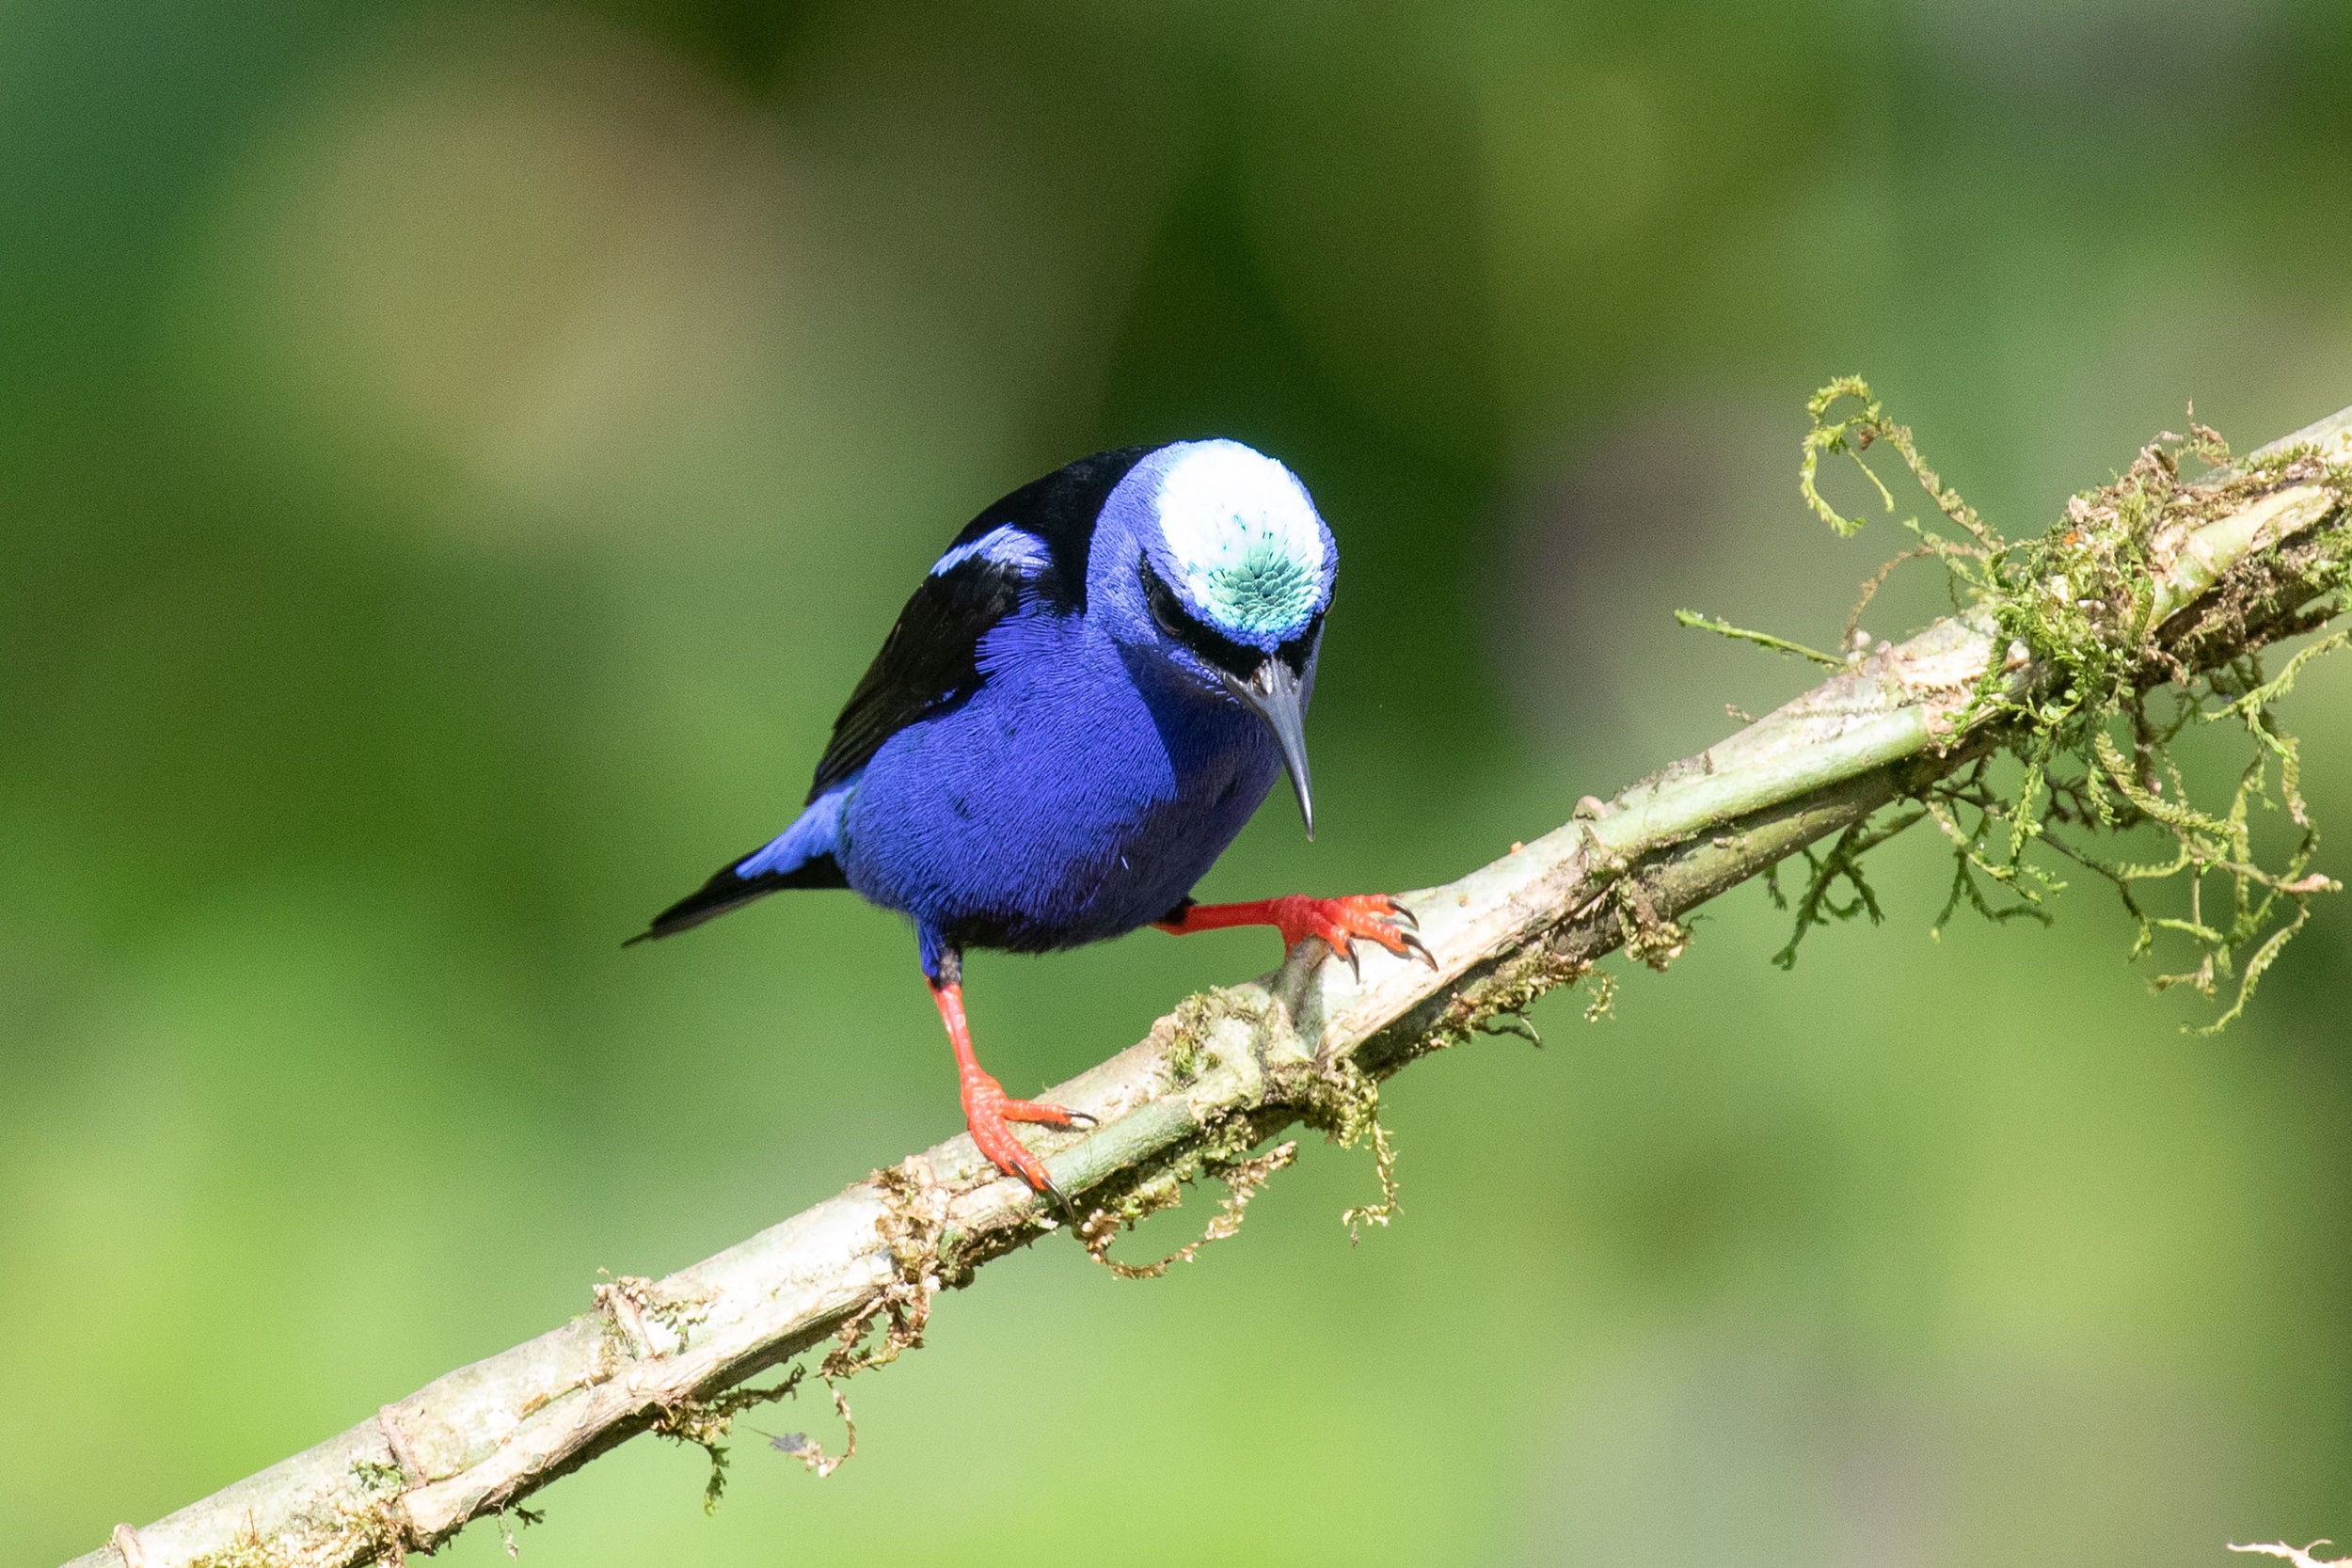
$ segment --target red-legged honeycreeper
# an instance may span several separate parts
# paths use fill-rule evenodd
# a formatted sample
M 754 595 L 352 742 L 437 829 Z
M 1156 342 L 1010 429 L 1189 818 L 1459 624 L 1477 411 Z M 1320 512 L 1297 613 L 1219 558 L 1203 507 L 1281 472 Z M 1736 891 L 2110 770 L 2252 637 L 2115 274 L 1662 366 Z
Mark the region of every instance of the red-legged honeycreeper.
M 1311 838 L 1312 809 L 1303 726 L 1337 567 L 1336 544 L 1298 479 L 1281 464 L 1231 439 L 1117 450 L 1084 458 L 1007 496 L 963 528 L 914 592 L 835 722 L 801 816 L 781 834 L 660 914 L 635 942 L 675 934 L 782 888 L 848 888 L 913 920 L 922 967 L 956 1053 L 968 1128 L 980 1150 L 1002 1170 L 1071 1205 L 1009 1124 L 1092 1122 L 1084 1111 L 1009 1098 L 975 1058 L 961 995 L 961 951 L 970 946 L 1038 953 L 1107 939 L 1150 924 L 1179 934 L 1239 925 L 1275 925 L 1289 947 L 1311 935 L 1355 962 L 1350 938 L 1366 937 L 1397 955 L 1427 952 L 1405 928 L 1411 917 L 1386 895 L 1199 906 L 1188 895 L 1287 769 Z

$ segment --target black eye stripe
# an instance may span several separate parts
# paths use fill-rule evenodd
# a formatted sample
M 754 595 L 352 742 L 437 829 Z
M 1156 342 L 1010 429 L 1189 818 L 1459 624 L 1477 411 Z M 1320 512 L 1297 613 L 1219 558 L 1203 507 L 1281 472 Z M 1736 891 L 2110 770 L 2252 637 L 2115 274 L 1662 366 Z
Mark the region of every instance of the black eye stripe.
M 1163 631 L 1214 666 L 1244 678 L 1263 662 L 1263 655 L 1215 631 L 1187 612 L 1174 592 L 1143 558 L 1139 563 L 1152 613 Z
M 1139 557 L 1138 565 L 1151 612 L 1161 630 L 1216 668 L 1245 679 L 1268 657 L 1261 651 L 1227 638 L 1188 612 L 1176 594 L 1152 568 L 1147 557 Z M 1318 613 L 1300 635 L 1279 645 L 1275 654 L 1295 672 L 1302 673 L 1321 626 L 1322 617 Z

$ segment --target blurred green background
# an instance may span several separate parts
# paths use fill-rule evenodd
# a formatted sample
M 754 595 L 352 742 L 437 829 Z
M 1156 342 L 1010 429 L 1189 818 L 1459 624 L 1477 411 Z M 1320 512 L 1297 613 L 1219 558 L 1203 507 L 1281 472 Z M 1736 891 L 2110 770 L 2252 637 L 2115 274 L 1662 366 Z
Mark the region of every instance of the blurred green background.
M 1313 731 L 1324 836 L 1311 848 L 1279 796 L 1206 886 L 1211 896 L 1406 887 L 1450 878 L 1809 683 L 1803 668 L 1674 627 L 1684 604 L 1825 643 L 1895 534 L 1838 546 L 1794 494 L 1802 399 L 1834 372 L 1868 373 L 1951 480 L 2010 532 L 2032 532 L 2188 404 L 2245 447 L 2352 401 L 2352 13 L 2338 1 L 1604 5 L 1250 2 L 337 7 L 303 0 L 17 0 L 0 8 L 0 1559 L 47 1564 L 193 1499 L 585 1307 L 597 1272 L 663 1274 L 957 1129 L 951 1067 L 900 926 L 843 894 L 779 898 L 677 943 L 620 953 L 645 916 L 789 818 L 834 710 L 936 548 L 987 500 L 1089 449 L 1217 432 L 1265 446 L 1307 478 L 1346 555 Z M 1311 1146 L 1232 1241 L 1158 1284 L 1120 1283 L 1057 1241 L 943 1300 L 926 1351 L 852 1385 L 862 1452 L 823 1483 L 748 1439 L 713 1519 L 699 1452 L 644 1438 L 542 1496 L 525 1562 L 2221 1564 L 2224 1541 L 2352 1535 L 2346 911 L 2326 906 L 2237 1030 L 2188 1037 L 2210 1006 L 2147 991 L 2111 896 L 2078 884 L 2051 929 L 1962 923 L 1930 942 L 1947 863 L 1918 834 L 1882 857 L 1888 924 L 1816 934 L 1792 974 L 1768 966 L 1786 927 L 1756 888 L 1724 898 L 1670 976 L 1632 975 L 1611 1022 L 1548 1002 L 1545 1050 L 1481 1040 L 1391 1086 L 1406 1211 L 1352 1249 L 1335 1215 L 1374 1190 L 1366 1157 Z M 1132 1041 L 1180 993 L 1271 964 L 1263 931 L 970 965 L 982 1053 L 1021 1092 Z M 2352 673 L 2322 665 L 2291 703 L 2322 820 L 2352 820 Z M 1883 597 L 1871 629 L 1900 633 L 1941 606 L 1924 575 Z M 838 1437 L 817 1400 L 762 1422 Z M 447 1559 L 504 1560 L 485 1526 Z

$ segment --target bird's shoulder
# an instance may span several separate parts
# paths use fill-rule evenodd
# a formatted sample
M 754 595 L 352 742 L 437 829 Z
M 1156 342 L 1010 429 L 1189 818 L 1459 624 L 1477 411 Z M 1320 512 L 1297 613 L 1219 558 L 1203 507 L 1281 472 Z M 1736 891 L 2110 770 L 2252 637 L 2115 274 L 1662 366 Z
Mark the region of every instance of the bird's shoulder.
M 1090 454 L 1013 491 L 980 513 L 955 537 L 933 572 L 973 551 L 1002 555 L 1024 554 L 1032 576 L 1032 592 L 1051 609 L 1067 614 L 1084 611 L 1089 556 L 1101 515 L 1111 491 L 1154 447 L 1139 445 Z
M 1110 491 L 1153 448 L 1141 446 L 1093 454 L 1012 492 L 979 514 L 959 532 L 908 600 L 875 657 L 840 713 L 810 789 L 811 801 L 863 768 L 889 737 L 916 721 L 967 699 L 986 682 L 980 645 L 990 632 L 1020 613 L 1075 617 L 1085 610 L 1087 564 L 1097 521 Z

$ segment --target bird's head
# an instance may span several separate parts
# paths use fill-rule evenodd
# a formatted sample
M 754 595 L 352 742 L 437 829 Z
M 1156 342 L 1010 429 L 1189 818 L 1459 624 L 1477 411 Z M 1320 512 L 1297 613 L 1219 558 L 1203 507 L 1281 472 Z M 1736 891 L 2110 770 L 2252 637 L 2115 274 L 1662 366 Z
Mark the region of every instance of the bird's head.
M 1237 441 L 1216 439 L 1160 447 L 1136 465 L 1106 499 L 1104 520 L 1116 526 L 1099 531 L 1089 577 L 1106 577 L 1123 641 L 1164 658 L 1198 688 L 1242 704 L 1268 726 L 1290 775 L 1311 839 L 1311 798 L 1303 727 L 1324 619 L 1336 578 L 1337 546 L 1300 481 L 1283 465 Z

